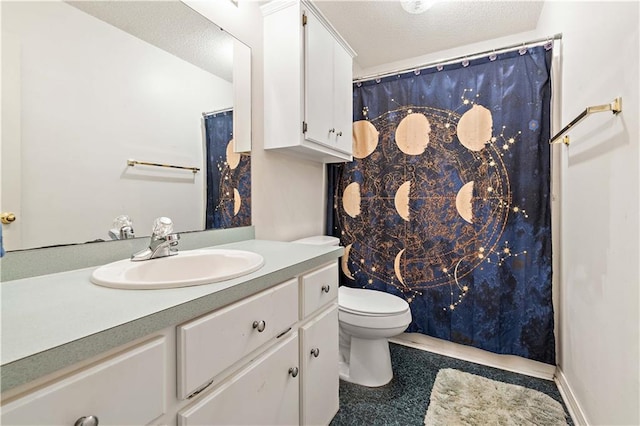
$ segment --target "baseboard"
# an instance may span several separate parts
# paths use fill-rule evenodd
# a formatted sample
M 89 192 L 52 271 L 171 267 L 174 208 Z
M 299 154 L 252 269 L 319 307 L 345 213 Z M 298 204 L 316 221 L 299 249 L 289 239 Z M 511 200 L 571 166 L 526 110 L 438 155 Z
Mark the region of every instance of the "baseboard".
M 559 366 L 556 370 L 555 380 L 554 379 L 571 417 L 575 426 L 589 426 L 583 411 L 576 399 L 571 388 L 568 383 L 565 376 Z
M 439 354 L 491 367 L 552 381 L 556 372 L 556 366 L 543 363 L 511 355 L 502 355 L 493 353 L 480 349 L 443 340 L 417 333 L 404 333 L 388 340 L 392 341 L 391 342 L 420 349 Z

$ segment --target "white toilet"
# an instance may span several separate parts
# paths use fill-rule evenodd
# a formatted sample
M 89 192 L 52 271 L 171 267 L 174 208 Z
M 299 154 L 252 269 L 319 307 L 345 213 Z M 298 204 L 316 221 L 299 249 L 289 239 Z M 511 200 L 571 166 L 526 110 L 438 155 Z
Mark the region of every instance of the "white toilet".
M 381 291 L 341 286 L 338 291 L 340 338 L 340 379 L 368 387 L 377 387 L 387 384 L 393 377 L 389 348 L 388 338 L 403 333 L 411 322 L 411 314 L 409 305 L 404 299 Z M 324 236 L 319 236 L 293 241 L 297 243 L 324 245 L 339 245 L 339 238 Z

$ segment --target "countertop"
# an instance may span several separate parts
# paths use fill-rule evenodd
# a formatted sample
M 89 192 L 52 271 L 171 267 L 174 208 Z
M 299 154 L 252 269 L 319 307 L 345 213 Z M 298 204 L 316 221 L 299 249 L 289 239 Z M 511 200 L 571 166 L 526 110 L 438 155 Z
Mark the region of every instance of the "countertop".
M 189 320 L 278 284 L 304 272 L 338 259 L 343 253 L 343 248 L 260 240 L 248 240 L 214 247 L 252 251 L 263 255 L 265 263 L 261 269 L 241 277 L 217 283 L 172 289 L 152 290 L 125 290 L 102 287 L 89 282 L 94 267 L 1 283 L 1 380 L 3 392 L 160 330 Z

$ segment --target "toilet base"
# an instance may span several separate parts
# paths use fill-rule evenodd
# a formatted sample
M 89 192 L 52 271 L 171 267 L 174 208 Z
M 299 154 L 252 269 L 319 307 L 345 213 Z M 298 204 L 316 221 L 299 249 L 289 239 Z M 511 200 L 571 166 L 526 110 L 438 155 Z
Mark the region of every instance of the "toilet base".
M 369 387 L 377 387 L 385 385 L 390 382 L 393 376 L 388 340 L 386 338 L 380 339 L 364 339 L 351 336 L 348 362 L 340 362 L 340 378 L 345 381 Z

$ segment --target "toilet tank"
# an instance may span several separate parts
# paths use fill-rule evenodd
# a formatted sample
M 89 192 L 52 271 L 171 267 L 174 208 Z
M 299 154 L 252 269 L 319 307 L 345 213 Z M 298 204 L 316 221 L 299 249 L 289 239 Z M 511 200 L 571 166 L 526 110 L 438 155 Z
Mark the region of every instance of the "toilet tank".
M 340 241 L 339 238 L 335 237 L 322 235 L 313 236 L 293 241 L 291 242 L 296 243 L 313 245 L 330 246 L 338 246 Z

